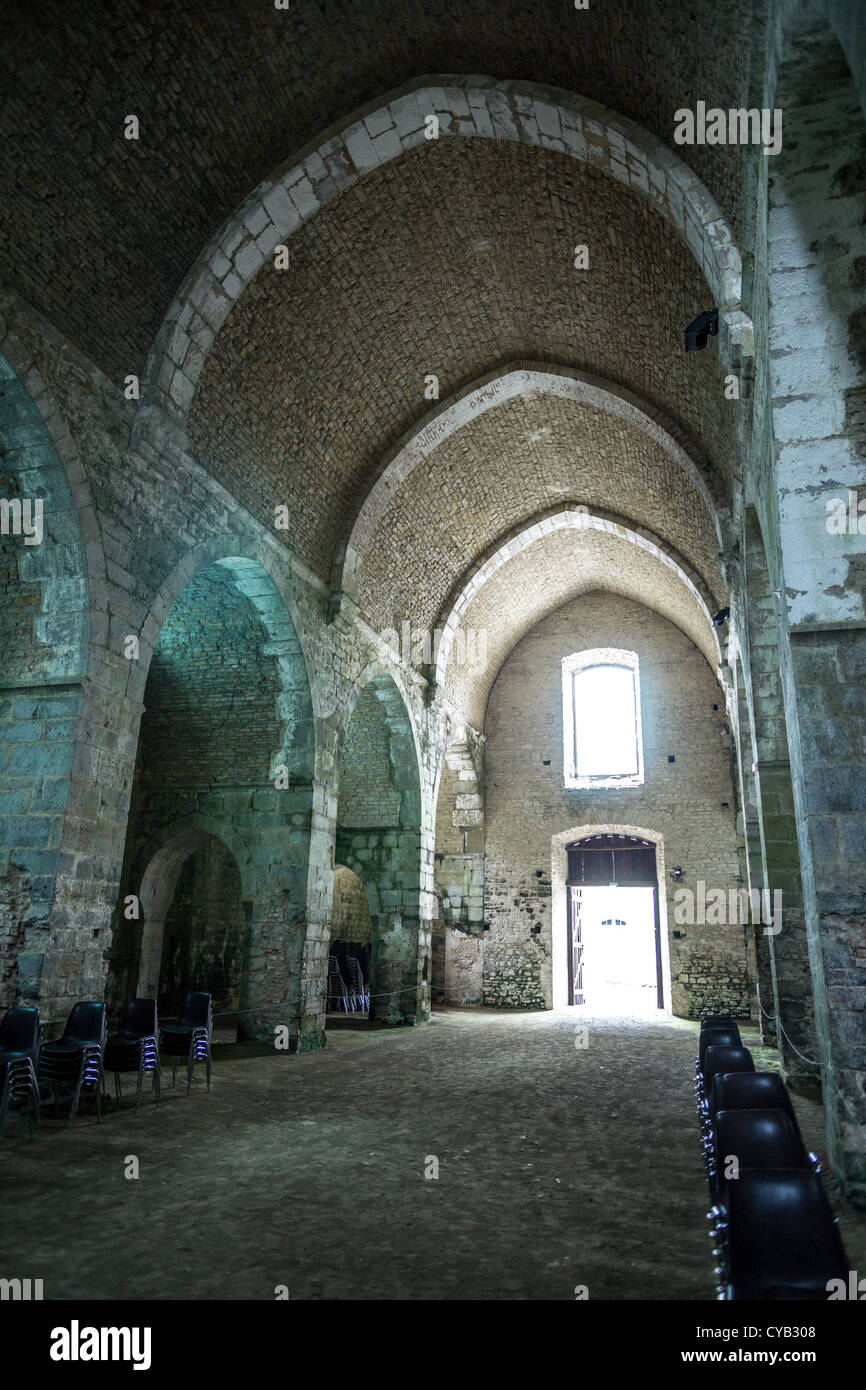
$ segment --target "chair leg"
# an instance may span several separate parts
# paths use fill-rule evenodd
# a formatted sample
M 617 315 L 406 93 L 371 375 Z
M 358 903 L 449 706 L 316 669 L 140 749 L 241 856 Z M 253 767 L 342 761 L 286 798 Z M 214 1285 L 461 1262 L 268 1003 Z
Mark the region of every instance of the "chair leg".
M 10 1082 L 10 1070 L 8 1062 L 5 1071 L 2 1093 L 0 1097 L 0 1137 L 2 1137 L 3 1130 L 5 1123 L 9 1103 L 11 1087 Z
M 144 1052 L 142 1043 L 141 1048 L 136 1097 L 136 1113 L 138 1113 L 140 1106 L 144 1065 Z
M 212 1060 L 211 1055 L 210 1037 L 207 1039 L 206 1064 L 207 1089 L 210 1090 Z
M 187 1095 L 189 1095 L 191 1090 L 191 1084 L 195 1060 L 195 1038 L 193 1033 L 191 1037 L 190 1047 L 188 1060 L 187 1083 Z
M 177 1063 L 177 1058 L 174 1056 L 172 1056 L 172 1085 L 176 1087 Z
M 77 1113 L 85 1066 L 85 1060 L 83 1053 L 76 1082 L 71 1110 L 67 1125 L 71 1127 Z
M 40 1118 L 38 1083 L 35 1069 L 31 1060 L 29 1066 L 29 1078 L 28 1082 L 29 1096 L 28 1133 L 31 1141 L 39 1128 Z

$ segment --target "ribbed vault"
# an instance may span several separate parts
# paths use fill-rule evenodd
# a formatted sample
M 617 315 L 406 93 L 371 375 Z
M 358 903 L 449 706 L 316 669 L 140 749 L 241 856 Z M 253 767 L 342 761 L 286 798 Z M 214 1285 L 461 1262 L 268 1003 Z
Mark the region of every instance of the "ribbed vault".
M 483 727 L 487 699 L 496 676 L 510 651 L 532 627 L 561 605 L 593 590 L 605 589 L 648 605 L 676 624 L 699 648 L 715 673 L 719 665 L 719 650 L 706 605 L 675 564 L 640 538 L 590 524 L 581 524 L 574 513 L 517 537 L 509 548 L 514 552 L 496 557 L 476 580 L 481 586 L 463 607 L 458 629 L 443 642 L 439 673 L 447 696 L 474 726 Z M 617 646 L 616 632 L 610 633 L 608 645 Z
M 491 364 L 520 360 L 556 362 L 606 378 L 662 409 L 712 462 L 722 485 L 732 471 L 734 414 L 723 393 L 723 371 L 715 352 L 684 355 L 681 328 L 708 300 L 707 283 L 687 249 L 645 199 L 592 167 L 542 148 L 452 137 L 433 148 L 411 150 L 346 191 L 293 233 L 288 271 L 265 264 L 226 321 L 204 364 L 189 421 L 196 455 L 270 528 L 276 504 L 290 506 L 290 529 L 278 533 L 321 577 L 326 577 L 387 451 L 430 411 L 424 385 L 435 374 L 444 399 L 491 370 Z M 517 447 L 496 457 L 497 478 L 521 468 Z M 590 270 L 575 269 L 574 246 L 590 247 Z
M 718 542 L 709 507 L 673 457 L 634 423 L 578 401 L 534 393 L 509 399 L 472 419 L 445 440 L 395 491 L 367 545 L 356 583 L 361 614 L 376 629 L 398 626 L 407 616 L 415 627 L 433 626 L 459 588 L 468 567 L 543 514 L 577 503 L 625 518 L 633 528 L 646 530 L 676 553 L 687 571 L 691 566 L 710 603 L 721 594 L 717 565 Z

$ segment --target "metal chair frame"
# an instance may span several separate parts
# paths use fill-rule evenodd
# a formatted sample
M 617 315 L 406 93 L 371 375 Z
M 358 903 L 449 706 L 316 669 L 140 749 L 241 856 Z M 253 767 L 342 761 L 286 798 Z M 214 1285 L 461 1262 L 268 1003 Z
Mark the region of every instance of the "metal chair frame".
M 26 1056 L 15 1058 L 0 1063 L 3 1073 L 3 1082 L 0 1091 L 0 1139 L 2 1137 L 10 1102 L 27 1096 L 28 1137 L 31 1141 L 34 1136 L 34 1127 L 38 1131 L 40 1118 L 38 1081 L 37 1076 L 39 1059 L 43 1040 L 42 1024 L 36 1013 L 33 1050 Z
M 187 1070 L 187 1095 L 190 1094 L 194 1068 L 196 1061 L 205 1060 L 207 1088 L 209 1092 L 212 1072 L 211 1038 L 213 1019 L 212 999 L 208 998 L 207 1025 L 183 1027 L 183 1032 L 190 1031 L 190 1037 Z M 173 1033 L 177 1036 L 173 1029 L 161 1026 L 159 1030 L 160 1050 L 163 1050 L 163 1039 Z M 172 1085 L 176 1086 L 178 1054 L 172 1052 Z

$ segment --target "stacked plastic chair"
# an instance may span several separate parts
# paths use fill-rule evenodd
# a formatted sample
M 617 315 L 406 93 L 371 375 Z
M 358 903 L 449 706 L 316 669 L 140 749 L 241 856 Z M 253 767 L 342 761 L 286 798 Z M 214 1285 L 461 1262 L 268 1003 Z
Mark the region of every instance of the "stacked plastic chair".
M 120 1074 L 137 1072 L 136 1112 L 140 1106 L 143 1078 L 148 1073 L 152 1075 L 151 1088 L 158 1106 L 160 1095 L 160 1068 L 157 1038 L 159 1031 L 156 1000 L 150 997 L 131 1000 L 124 1006 L 119 1031 L 108 1039 L 105 1050 L 104 1065 L 106 1071 L 114 1072 L 116 1097 L 119 1103 L 121 1095 Z
M 738 1028 L 733 1019 L 715 1016 L 702 1022 L 696 1073 L 696 1092 L 712 1207 L 708 1214 L 717 1264 L 717 1297 L 726 1301 L 826 1299 L 830 1279 L 847 1279 L 848 1263 L 833 1215 L 820 1181 L 817 1156 L 806 1151 L 787 1088 L 778 1073 L 756 1071 L 750 1051 L 742 1046 Z
M 16 1006 L 7 1011 L 0 1026 L 0 1136 L 1 1138 L 11 1101 L 21 1101 L 25 1103 L 28 1119 L 28 1132 L 31 1139 L 39 1123 L 39 1099 L 37 1073 L 42 1036 L 38 1010 L 32 1007 Z
M 329 1012 L 334 1007 L 341 1006 L 346 1014 L 350 1011 L 355 1012 L 355 1001 L 342 977 L 336 956 L 328 955 L 328 987 L 327 1008 Z
M 180 1013 L 177 1018 L 159 1026 L 159 1051 L 172 1057 L 172 1083 L 176 1086 L 177 1058 L 186 1055 L 188 1064 L 187 1077 L 187 1095 L 189 1095 L 196 1061 L 205 1060 L 207 1085 L 209 1091 L 211 1074 L 212 994 L 204 992 L 191 992 L 186 995 Z
M 356 957 L 352 956 L 346 956 L 346 967 L 349 979 L 349 987 L 353 1004 L 363 1011 L 369 1011 L 369 987 L 364 980 L 362 968 Z
M 43 1046 L 39 1057 L 38 1078 L 40 1085 L 48 1084 L 56 1093 L 63 1084 L 74 1086 L 73 1098 L 68 1122 L 71 1126 L 76 1115 L 82 1091 L 95 1090 L 97 1122 L 101 1121 L 101 1094 L 104 1087 L 103 1058 L 107 1032 L 106 1008 L 102 1002 L 79 1002 L 71 1010 L 61 1037 Z

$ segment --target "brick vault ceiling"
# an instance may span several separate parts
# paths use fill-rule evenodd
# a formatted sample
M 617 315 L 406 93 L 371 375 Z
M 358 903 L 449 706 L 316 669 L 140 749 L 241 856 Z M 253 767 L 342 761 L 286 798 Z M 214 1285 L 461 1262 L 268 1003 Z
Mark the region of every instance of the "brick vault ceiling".
M 424 398 L 425 376 L 437 374 L 443 401 L 498 366 L 518 359 L 563 364 L 618 383 L 667 414 L 709 459 L 720 489 L 731 475 L 735 414 L 723 393 L 723 371 L 715 352 L 684 354 L 681 329 L 710 293 L 688 251 L 645 201 L 598 171 L 556 153 L 522 146 L 454 139 L 412 150 L 345 192 L 292 235 L 289 272 L 265 264 L 222 327 L 202 372 L 189 423 L 196 456 L 269 527 L 276 502 L 290 505 L 292 526 L 280 536 L 325 580 L 384 456 L 431 410 Z M 400 542 L 366 580 L 372 620 L 379 622 L 391 594 L 431 592 L 428 565 L 442 561 L 437 594 L 479 550 L 567 493 L 588 493 L 612 510 L 652 526 L 682 550 L 712 586 L 716 548 L 701 504 L 656 447 L 587 408 L 567 415 L 537 403 L 533 422 L 523 406 L 493 412 L 476 427 L 465 429 L 402 490 L 389 519 Z M 583 241 L 591 247 L 591 270 L 574 270 L 573 246 Z M 427 496 L 432 474 L 442 479 L 443 498 Z
M 391 627 L 408 617 L 415 627 L 432 627 L 445 613 L 475 561 L 485 557 L 539 517 L 582 503 L 599 515 L 627 517 L 629 525 L 645 529 L 694 567 L 714 600 L 722 594 L 717 566 L 718 542 L 706 503 L 668 454 L 637 427 L 589 405 L 542 395 L 527 395 L 504 402 L 451 435 L 402 485 L 373 533 L 359 577 L 358 598 L 363 617 L 377 629 Z
M 705 613 L 675 572 L 658 559 L 621 538 L 604 532 L 559 530 L 540 539 L 510 559 L 498 570 L 468 605 L 461 624 L 462 648 L 457 642 L 446 672 L 445 691 L 465 717 L 478 728 L 483 727 L 488 695 L 505 660 L 523 636 L 552 611 L 582 595 L 602 588 L 645 604 L 669 619 L 693 641 L 715 672 L 720 660 Z M 616 631 L 610 633 L 609 646 L 630 645 L 616 641 Z M 574 637 L 576 651 L 582 639 L 577 622 Z
M 5 7 L 2 53 L 4 158 L 0 178 L 0 204 L 4 211 L 0 257 L 12 273 L 17 288 L 115 379 L 138 370 L 177 287 L 211 234 L 269 171 L 357 107 L 425 73 L 473 72 L 555 86 L 587 96 L 637 121 L 670 145 L 674 111 L 702 99 L 721 106 L 745 104 L 752 0 L 696 0 L 677 6 L 666 0 L 610 0 L 579 13 L 569 0 L 448 0 L 432 5 L 423 0 L 302 0 L 283 12 L 256 0 L 116 0 L 68 0 L 61 6 L 14 0 Z M 740 153 L 733 147 L 694 147 L 689 156 L 740 236 Z M 139 114 L 143 137 L 136 143 L 124 141 L 121 127 L 126 113 Z

